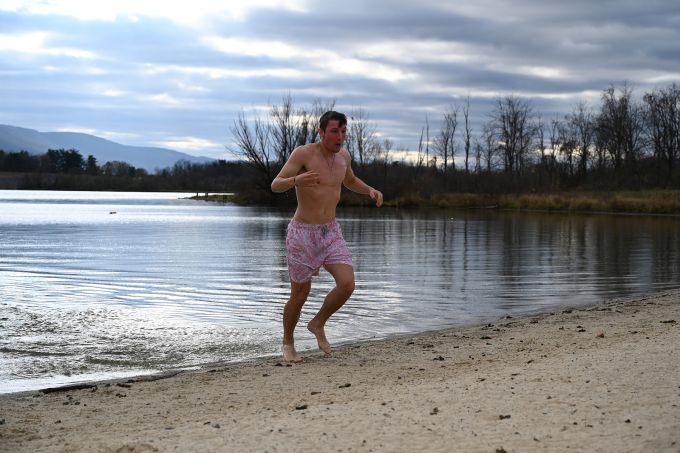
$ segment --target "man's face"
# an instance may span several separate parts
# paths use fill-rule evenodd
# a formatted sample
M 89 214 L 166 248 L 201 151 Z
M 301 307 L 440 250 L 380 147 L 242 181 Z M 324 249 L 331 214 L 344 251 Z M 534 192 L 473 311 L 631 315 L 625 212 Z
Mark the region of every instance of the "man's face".
M 346 125 L 340 126 L 338 120 L 332 120 L 328 123 L 325 131 L 320 128 L 319 132 L 321 139 L 321 143 L 323 147 L 334 152 L 339 152 L 345 140 L 347 129 Z

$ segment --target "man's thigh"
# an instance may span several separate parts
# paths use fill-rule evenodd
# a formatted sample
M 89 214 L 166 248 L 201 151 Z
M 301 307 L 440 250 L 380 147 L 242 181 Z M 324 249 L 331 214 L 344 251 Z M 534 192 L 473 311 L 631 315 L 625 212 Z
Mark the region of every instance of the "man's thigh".
M 353 266 L 347 264 L 341 263 L 337 263 L 333 264 L 325 264 L 324 267 L 333 277 L 335 280 L 337 285 L 339 286 L 343 284 L 349 285 L 353 285 L 355 280 Z

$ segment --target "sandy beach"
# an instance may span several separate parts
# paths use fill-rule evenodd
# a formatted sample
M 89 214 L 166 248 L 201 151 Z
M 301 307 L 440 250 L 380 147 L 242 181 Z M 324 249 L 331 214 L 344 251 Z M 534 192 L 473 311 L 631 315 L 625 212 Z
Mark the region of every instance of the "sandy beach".
M 313 352 L 303 364 L 289 365 L 275 358 L 184 373 L 153 380 L 137 379 L 94 383 L 81 389 L 0 395 L 0 452 L 53 452 L 274 451 L 461 451 L 500 452 L 525 451 L 680 452 L 680 291 L 521 318 L 506 318 L 487 324 L 338 347 L 332 359 Z

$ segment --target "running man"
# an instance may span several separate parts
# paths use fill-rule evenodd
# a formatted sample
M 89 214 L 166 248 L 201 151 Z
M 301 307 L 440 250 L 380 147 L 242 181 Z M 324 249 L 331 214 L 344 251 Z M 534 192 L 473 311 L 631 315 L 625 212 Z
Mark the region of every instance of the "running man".
M 344 114 L 333 111 L 322 114 L 319 123 L 320 142 L 301 146 L 295 149 L 271 185 L 272 192 L 284 192 L 292 188 L 296 188 L 297 208 L 293 218 L 288 225 L 286 243 L 288 267 L 291 281 L 291 295 L 283 310 L 283 342 L 282 349 L 284 360 L 290 362 L 304 361 L 294 348 L 294 331 L 304 304 L 310 292 L 312 277 L 317 275 L 322 265 L 335 279 L 335 287 L 328 293 L 318 313 L 307 325 L 309 331 L 315 335 L 319 347 L 327 356 L 333 352 L 325 334 L 325 323 L 349 298 L 355 289 L 355 282 L 352 258 L 335 217 L 342 185 L 357 193 L 369 195 L 380 208 L 384 199 L 381 192 L 367 185 L 352 172 L 351 158 L 347 150 L 342 147 L 347 133 L 347 119 Z

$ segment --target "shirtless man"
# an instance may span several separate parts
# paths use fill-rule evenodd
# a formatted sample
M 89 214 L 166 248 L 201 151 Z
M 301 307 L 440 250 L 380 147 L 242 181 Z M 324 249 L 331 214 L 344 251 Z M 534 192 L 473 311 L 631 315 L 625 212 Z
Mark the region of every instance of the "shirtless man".
M 344 114 L 332 110 L 322 115 L 319 122 L 320 142 L 301 146 L 295 149 L 271 185 L 272 192 L 283 192 L 296 187 L 297 209 L 287 229 L 286 247 L 289 273 L 291 281 L 291 295 L 283 310 L 283 342 L 282 349 L 284 360 L 291 362 L 299 362 L 303 360 L 294 348 L 294 330 L 311 288 L 311 280 L 322 266 L 333 276 L 336 285 L 325 298 L 323 305 L 307 327 L 316 337 L 319 349 L 328 355 L 333 351 L 326 337 L 324 328 L 327 321 L 349 298 L 354 291 L 355 283 L 352 259 L 339 226 L 335 219 L 336 207 L 340 199 L 342 185 L 355 192 L 368 195 L 373 199 L 378 207 L 382 206 L 383 196 L 381 192 L 367 185 L 352 172 L 350 154 L 342 146 L 346 138 L 347 120 Z

